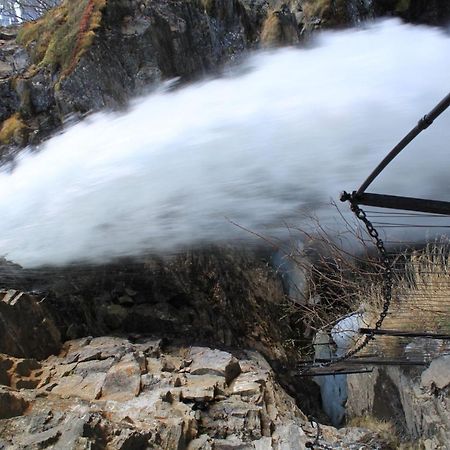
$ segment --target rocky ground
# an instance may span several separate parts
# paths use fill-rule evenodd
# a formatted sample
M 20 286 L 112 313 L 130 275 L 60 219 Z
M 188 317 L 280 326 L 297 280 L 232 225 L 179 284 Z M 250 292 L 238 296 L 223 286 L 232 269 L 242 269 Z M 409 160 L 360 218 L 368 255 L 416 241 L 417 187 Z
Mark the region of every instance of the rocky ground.
M 241 350 L 234 354 L 206 347 L 166 345 L 162 339 L 134 337 L 133 341 L 118 337 L 88 337 L 66 342 L 59 354 L 40 361 L 0 355 L 0 449 L 132 449 L 211 449 L 222 450 L 279 449 L 288 450 L 303 449 L 308 442 L 314 441 L 316 430 L 297 406 L 292 398 L 280 387 L 269 364 L 258 352 Z M 360 428 L 335 429 L 331 427 L 321 426 L 321 441 L 336 449 L 381 448 L 383 442 L 377 434 Z

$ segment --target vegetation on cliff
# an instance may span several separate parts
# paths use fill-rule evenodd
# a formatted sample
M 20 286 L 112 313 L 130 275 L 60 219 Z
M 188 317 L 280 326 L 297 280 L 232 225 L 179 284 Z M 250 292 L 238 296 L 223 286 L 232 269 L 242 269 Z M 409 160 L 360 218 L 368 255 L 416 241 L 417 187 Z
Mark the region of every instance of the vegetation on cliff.
M 22 120 L 19 114 L 17 112 L 3 122 L 2 126 L 0 128 L 0 144 L 10 144 L 13 140 L 16 142 L 20 142 L 24 140 L 25 136 L 28 132 L 28 128 L 26 124 Z
M 52 72 L 60 72 L 61 77 L 67 76 L 76 66 L 82 55 L 91 44 L 95 35 L 95 31 L 101 24 L 102 12 L 107 0 L 83 0 L 77 1 L 65 0 L 57 7 L 52 9 L 39 20 L 27 23 L 20 30 L 17 38 L 18 42 L 27 48 L 31 56 L 35 69 L 46 67 Z

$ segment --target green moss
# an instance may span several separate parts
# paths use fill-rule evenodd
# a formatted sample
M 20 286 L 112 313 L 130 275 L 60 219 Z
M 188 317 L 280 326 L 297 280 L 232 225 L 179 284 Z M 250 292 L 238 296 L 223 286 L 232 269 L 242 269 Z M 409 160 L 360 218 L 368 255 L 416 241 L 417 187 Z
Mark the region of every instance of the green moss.
M 17 38 L 18 42 L 28 48 L 33 62 L 37 70 L 44 67 L 53 72 L 59 71 L 62 77 L 68 75 L 74 68 L 85 51 L 91 44 L 95 35 L 94 31 L 101 24 L 101 12 L 107 0 L 64 0 L 60 5 L 52 9 L 39 20 L 25 24 L 19 32 Z
M 0 144 L 9 144 L 13 142 L 21 142 L 25 139 L 28 132 L 28 128 L 26 124 L 22 121 L 20 115 L 16 113 L 4 121 L 0 129 Z

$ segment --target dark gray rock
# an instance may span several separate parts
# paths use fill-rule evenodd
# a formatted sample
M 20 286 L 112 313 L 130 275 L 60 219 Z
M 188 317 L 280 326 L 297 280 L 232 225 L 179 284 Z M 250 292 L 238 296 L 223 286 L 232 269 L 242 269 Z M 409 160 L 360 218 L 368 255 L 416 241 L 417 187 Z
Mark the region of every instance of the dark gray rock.
M 0 419 L 5 419 L 17 416 L 22 415 L 28 406 L 29 403 L 18 394 L 6 388 L 0 386 Z
M 61 345 L 60 334 L 49 312 L 45 307 L 45 303 L 36 297 L 13 290 L 0 292 L 0 353 L 5 353 L 13 356 L 27 358 L 45 358 L 51 354 L 56 353 L 60 350 Z
M 11 79 L 1 80 L 0 78 L 0 96 L 1 100 L 0 105 L 0 122 L 3 121 L 9 117 L 16 111 L 18 110 L 19 104 L 19 98 L 13 88 Z

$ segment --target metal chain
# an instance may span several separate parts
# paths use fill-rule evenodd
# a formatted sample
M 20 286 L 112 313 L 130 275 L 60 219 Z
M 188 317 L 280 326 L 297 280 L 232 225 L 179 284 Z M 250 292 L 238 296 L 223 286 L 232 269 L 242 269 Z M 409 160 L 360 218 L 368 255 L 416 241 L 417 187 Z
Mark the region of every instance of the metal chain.
M 327 367 L 333 364 L 349 359 L 368 345 L 370 341 L 374 339 L 374 332 L 380 328 L 389 310 L 392 297 L 392 291 L 393 277 L 391 261 L 384 245 L 383 241 L 380 237 L 378 232 L 368 218 L 365 212 L 358 205 L 352 195 L 348 194 L 344 192 L 341 199 L 350 201 L 351 209 L 357 218 L 364 223 L 368 233 L 374 241 L 381 257 L 381 261 L 383 266 L 383 293 L 384 303 L 375 327 L 370 334 L 366 335 L 361 343 L 353 349 L 348 352 L 344 355 L 329 362 L 317 364 L 316 367 Z M 310 441 L 305 444 L 305 448 L 328 450 L 333 450 L 334 447 L 320 443 L 321 435 L 320 425 L 315 419 L 311 418 L 310 421 L 313 428 L 315 422 L 317 429 L 317 433 L 314 441 Z
M 330 446 L 323 444 L 320 443 L 321 435 L 322 435 L 319 422 L 313 417 L 310 417 L 310 423 L 313 428 L 314 428 L 314 423 L 317 429 L 317 433 L 314 439 L 314 441 L 309 441 L 305 443 L 305 448 L 316 449 L 330 450 L 334 450 L 335 447 Z
M 351 209 L 357 218 L 364 223 L 368 233 L 373 240 L 381 257 L 381 261 L 383 266 L 383 293 L 384 303 L 378 319 L 373 330 L 369 334 L 365 335 L 361 343 L 347 353 L 328 362 L 319 363 L 312 365 L 315 367 L 328 367 L 339 362 L 349 359 L 359 352 L 368 345 L 370 341 L 374 339 L 374 332 L 381 328 L 383 322 L 388 313 L 392 298 L 392 291 L 393 277 L 391 261 L 384 245 L 383 241 L 380 237 L 378 232 L 368 218 L 366 214 L 358 205 L 352 195 L 344 192 L 341 197 L 341 201 L 349 201 Z

